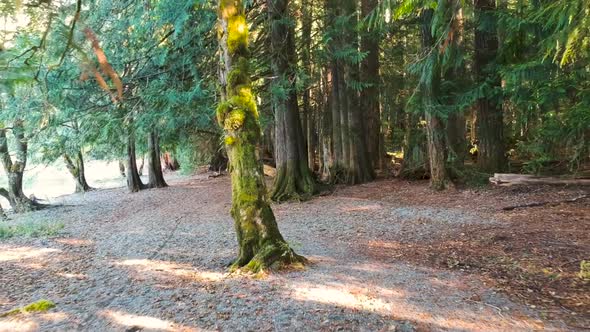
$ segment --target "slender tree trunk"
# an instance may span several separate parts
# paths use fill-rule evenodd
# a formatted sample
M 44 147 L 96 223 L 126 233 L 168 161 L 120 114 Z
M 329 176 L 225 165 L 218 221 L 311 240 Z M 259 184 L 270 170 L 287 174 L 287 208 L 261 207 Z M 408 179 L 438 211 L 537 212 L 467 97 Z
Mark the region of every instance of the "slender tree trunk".
M 77 153 L 76 161 L 72 160 L 68 154 L 64 154 L 63 157 L 66 167 L 74 179 L 76 184 L 75 191 L 77 193 L 90 191 L 91 189 L 86 180 L 85 175 L 84 163 L 82 153 L 81 151 Z
M 313 13 L 314 0 L 302 0 L 302 19 L 301 23 L 302 27 L 302 47 L 301 56 L 304 70 L 308 78 L 311 78 L 313 74 L 311 60 L 312 35 Z M 303 114 L 305 115 L 307 124 L 306 127 L 306 134 L 308 165 L 309 169 L 313 172 L 315 168 L 316 142 L 314 133 L 316 128 L 313 109 L 311 103 L 312 90 L 309 87 L 304 90 L 302 98 L 303 106 Z
M 262 163 L 260 157 L 261 132 L 255 96 L 252 91 L 249 67 L 250 52 L 248 48 L 249 32 L 242 0 L 219 0 L 219 42 L 221 49 L 221 60 L 223 65 L 220 69 L 220 81 L 224 91 L 224 101 L 217 107 L 217 119 L 225 134 L 225 142 L 230 162 L 232 189 L 232 206 L 231 213 L 234 218 L 239 247 L 239 255 L 232 267 L 254 272 L 268 269 L 274 269 L 287 265 L 304 263 L 306 259 L 294 253 L 280 233 L 266 194 Z
M 149 179 L 148 188 L 162 188 L 168 186 L 164 179 L 161 162 L 161 158 L 158 135 L 155 131 L 151 131 L 148 137 L 148 165 Z
M 408 179 L 423 179 L 427 177 L 429 173 L 429 166 L 425 129 L 419 124 L 420 116 L 407 111 L 405 119 L 405 128 L 403 154 L 404 154 L 400 172 L 400 177 Z
M 94 189 L 88 184 L 85 174 L 85 164 L 83 154 L 81 150 L 79 150 L 77 154 L 77 156 L 76 160 L 79 172 L 78 178 L 78 182 L 81 184 L 81 188 L 85 191 L 89 191 Z
M 119 171 L 122 177 L 126 178 L 126 175 L 125 162 L 121 160 L 119 160 L 118 163 Z
M 286 90 L 286 96 L 273 96 L 273 105 L 275 116 L 275 156 L 277 172 L 271 196 L 274 201 L 279 201 L 308 199 L 314 192 L 314 181 L 308 166 L 307 150 L 305 146 L 305 139 L 302 130 L 295 87 L 296 75 L 294 65 L 296 67 L 294 30 L 288 18 L 288 0 L 267 0 L 267 6 L 271 29 L 270 33 L 271 49 L 271 66 L 274 78 L 271 83 L 271 91 Z
M 328 182 L 331 180 L 331 171 L 334 166 L 332 139 L 332 116 L 330 83 L 331 79 L 330 77 L 331 73 L 327 67 L 323 72 L 321 84 L 322 92 L 322 99 L 323 101 L 321 107 L 317 110 L 321 110 L 320 121 L 321 124 L 319 130 L 318 138 L 320 150 L 320 165 L 319 172 L 321 181 Z
M 440 67 L 437 63 L 436 65 L 423 69 L 432 71 L 432 75 L 422 75 L 431 77 L 429 82 L 421 82 L 424 96 L 428 149 L 430 168 L 430 187 L 436 190 L 444 190 L 450 182 L 446 169 L 446 165 L 445 150 L 446 146 L 444 125 L 436 109 L 438 105 L 437 101 L 440 90 Z M 434 11 L 430 9 L 422 11 L 422 30 L 421 28 L 422 40 L 423 54 L 428 55 L 431 49 L 434 45 L 434 39 L 432 33 L 432 23 Z
M 446 134 L 449 150 L 449 158 L 455 169 L 462 169 L 467 155 L 466 124 L 466 120 L 464 110 L 457 110 L 450 113 L 448 117 L 446 129 L 447 135 Z M 450 9 L 454 16 L 451 27 L 453 36 L 450 47 L 455 47 L 454 54 L 464 54 L 464 24 L 462 2 L 461 0 L 448 0 Z M 465 65 L 463 64 L 454 67 L 445 74 L 445 79 L 454 83 L 450 86 L 456 86 L 465 81 L 466 74 Z M 456 98 L 452 98 L 452 101 L 457 104 Z M 450 93 L 454 95 L 453 91 Z
M 145 186 L 142 182 L 137 169 L 136 153 L 135 140 L 135 133 L 132 127 L 131 129 L 130 127 L 128 136 L 127 153 L 127 187 L 130 192 L 137 192 L 145 188 Z
M 145 155 L 142 155 L 141 158 L 140 165 L 138 167 L 138 174 L 141 176 L 139 177 L 143 176 L 143 172 L 145 164 Z
M 506 161 L 504 147 L 504 134 L 503 113 L 501 101 L 496 97 L 488 95 L 477 100 L 478 148 L 478 167 L 483 171 L 491 173 L 499 172 L 505 169 Z M 497 21 L 495 17 L 496 5 L 496 0 L 474 0 L 474 6 L 477 25 L 475 32 L 475 56 L 474 67 L 479 84 L 488 84 L 488 91 L 501 88 L 501 80 L 495 68 L 495 61 L 498 50 Z

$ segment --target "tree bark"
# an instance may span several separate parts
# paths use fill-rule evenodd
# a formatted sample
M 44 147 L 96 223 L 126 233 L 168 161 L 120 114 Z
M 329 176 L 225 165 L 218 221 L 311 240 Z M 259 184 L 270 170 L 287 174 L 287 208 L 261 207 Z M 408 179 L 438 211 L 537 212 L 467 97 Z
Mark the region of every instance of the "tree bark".
M 149 179 L 148 188 L 163 188 L 168 186 L 164 179 L 161 162 L 161 156 L 159 144 L 159 137 L 155 131 L 151 131 L 148 137 L 148 165 Z
M 456 110 L 450 113 L 447 120 L 446 133 L 449 151 L 448 158 L 455 169 L 462 169 L 467 155 L 468 146 L 466 138 L 466 120 L 464 110 Z M 452 37 L 450 47 L 454 47 L 453 54 L 464 54 L 464 24 L 462 0 L 447 0 L 449 4 L 451 13 L 455 15 L 452 22 L 451 29 Z M 463 61 L 459 66 L 455 66 L 445 73 L 445 79 L 452 82 L 451 86 L 461 86 L 465 80 L 466 74 L 466 69 Z M 451 97 L 453 103 L 457 104 L 457 97 Z M 450 93 L 454 96 L 457 95 L 456 88 Z
M 502 105 L 496 96 L 487 95 L 477 100 L 477 131 L 479 143 L 478 148 L 478 167 L 483 171 L 491 173 L 502 171 L 506 165 L 504 146 L 504 130 Z M 488 85 L 488 91 L 500 90 L 501 86 L 501 81 L 497 71 L 494 67 L 498 49 L 497 21 L 495 17 L 496 5 L 495 0 L 474 0 L 474 6 L 477 25 L 475 32 L 475 48 L 474 67 L 478 83 Z
M 72 160 L 68 154 L 64 154 L 63 157 L 66 166 L 68 170 L 74 179 L 76 184 L 75 191 L 77 193 L 90 191 L 92 189 L 87 182 L 85 175 L 85 171 L 83 157 L 81 150 L 77 154 L 76 161 Z
M 141 190 L 145 189 L 145 185 L 142 182 L 138 172 L 137 166 L 135 140 L 135 131 L 131 127 L 128 134 L 127 155 L 127 187 L 130 192 L 138 192 Z
M 126 175 L 125 162 L 121 160 L 119 160 L 118 163 L 119 171 L 122 177 L 126 178 Z
M 307 150 L 299 116 L 297 96 L 295 88 L 296 78 L 295 40 L 294 31 L 288 19 L 288 0 L 267 0 L 268 15 L 270 20 L 271 66 L 274 78 L 271 83 L 271 91 L 283 91 L 285 95 L 273 95 L 272 98 L 275 117 L 275 157 L 277 173 L 271 196 L 272 200 L 280 202 L 293 199 L 297 200 L 308 199 L 314 193 L 314 180 L 308 165 Z
M 232 205 L 231 214 L 234 219 L 239 247 L 239 255 L 232 268 L 255 272 L 268 269 L 276 269 L 287 265 L 304 263 L 305 259 L 294 252 L 285 241 L 280 233 L 266 194 L 262 163 L 260 157 L 261 131 L 256 102 L 251 86 L 249 62 L 250 54 L 248 43 L 249 36 L 244 7 L 242 0 L 219 0 L 218 14 L 220 54 L 223 65 L 220 69 L 220 81 L 223 89 L 224 101 L 218 105 L 217 112 L 218 123 L 224 130 L 226 146 L 230 163 L 232 190 Z
M 5 196 L 8 200 L 12 208 L 15 213 L 22 213 L 32 211 L 42 206 L 29 199 L 23 192 L 23 179 L 25 167 L 27 162 L 28 144 L 24 134 L 24 129 L 21 121 L 17 120 L 13 125 L 12 132 L 15 138 L 16 155 L 14 163 L 9 153 L 6 132 L 5 128 L 0 129 L 0 156 L 8 178 L 8 189 Z
M 141 161 L 139 166 L 138 167 L 138 174 L 141 176 L 139 177 L 143 176 L 143 172 L 145 164 L 145 155 L 142 155 L 141 157 Z
M 383 162 L 383 156 L 380 150 L 380 145 L 382 133 L 381 128 L 380 99 L 379 93 L 380 75 L 379 70 L 380 66 L 379 55 L 379 36 L 365 25 L 361 37 L 361 51 L 367 54 L 361 64 L 361 81 L 371 85 L 361 90 L 361 110 L 366 114 L 367 124 L 366 137 L 368 152 L 370 158 L 374 169 L 382 168 Z M 361 0 L 361 18 L 364 18 L 371 14 L 378 4 L 378 0 Z
M 308 78 L 311 78 L 313 74 L 311 60 L 312 35 L 313 13 L 314 0 L 303 0 L 302 5 L 302 19 L 301 23 L 302 29 L 302 46 L 301 57 L 303 65 L 303 69 Z M 311 105 L 312 89 L 308 87 L 304 90 L 302 98 L 303 112 L 307 124 L 305 133 L 306 137 L 307 146 L 308 168 L 313 172 L 317 163 L 315 162 L 317 141 L 315 138 L 316 128 L 316 123 L 314 117 L 314 110 Z
M 430 82 L 419 82 L 422 86 L 426 120 L 427 137 L 429 162 L 430 166 L 430 185 L 432 189 L 438 190 L 442 190 L 446 189 L 450 181 L 446 168 L 445 147 L 446 148 L 444 125 L 436 109 L 438 97 L 440 90 L 440 79 L 441 81 L 440 67 L 437 59 L 434 66 L 425 68 L 424 70 L 432 70 L 431 75 L 421 75 L 424 76 L 430 76 Z M 432 23 L 434 11 L 431 9 L 423 10 L 421 15 L 422 25 L 421 29 L 423 54 L 428 55 L 434 45 L 434 38 L 432 34 Z

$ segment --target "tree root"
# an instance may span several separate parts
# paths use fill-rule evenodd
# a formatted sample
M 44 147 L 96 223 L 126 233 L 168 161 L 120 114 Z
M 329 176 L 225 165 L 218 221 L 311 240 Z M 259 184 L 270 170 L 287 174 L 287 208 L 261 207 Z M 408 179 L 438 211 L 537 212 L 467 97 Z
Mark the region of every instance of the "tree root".
M 269 243 L 262 248 L 252 257 L 239 257 L 230 267 L 230 271 L 237 271 L 249 273 L 258 273 L 270 271 L 276 271 L 288 269 L 299 269 L 308 263 L 308 260 L 304 257 L 297 254 L 284 242 L 280 242 L 278 243 Z

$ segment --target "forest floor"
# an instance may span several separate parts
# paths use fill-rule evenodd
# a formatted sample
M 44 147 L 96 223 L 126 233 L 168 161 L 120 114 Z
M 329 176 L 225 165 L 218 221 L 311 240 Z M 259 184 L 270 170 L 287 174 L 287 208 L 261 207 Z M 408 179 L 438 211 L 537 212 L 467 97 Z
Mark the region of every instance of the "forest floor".
M 504 211 L 503 207 L 537 201 L 556 201 L 579 196 L 585 192 L 577 188 L 530 187 L 466 189 L 434 194 L 425 183 L 389 179 L 355 187 L 343 187 L 303 203 L 289 203 L 274 206 L 280 229 L 295 250 L 309 258 L 313 264 L 303 270 L 272 274 L 261 278 L 227 273 L 226 266 L 235 256 L 237 250 L 232 221 L 228 213 L 231 199 L 229 177 L 210 178 L 201 175 L 173 180 L 169 188 L 145 191 L 131 195 L 121 188 L 60 197 L 60 206 L 20 216 L 13 216 L 9 225 L 58 222 L 64 225 L 57 235 L 42 238 L 18 237 L 0 240 L 0 313 L 43 299 L 54 301 L 56 307 L 44 313 L 21 313 L 0 318 L 0 331 L 334 331 L 338 330 L 369 331 L 474 331 L 587 330 L 590 326 L 590 285 L 577 276 L 581 259 L 589 259 L 590 202 L 584 201 Z

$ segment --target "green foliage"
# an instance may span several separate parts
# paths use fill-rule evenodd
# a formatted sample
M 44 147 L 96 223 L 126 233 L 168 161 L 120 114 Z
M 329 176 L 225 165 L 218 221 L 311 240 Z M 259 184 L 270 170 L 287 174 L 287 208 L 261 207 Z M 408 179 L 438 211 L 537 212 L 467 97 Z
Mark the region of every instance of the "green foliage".
M 0 239 L 6 239 L 14 237 L 30 237 L 35 238 L 39 237 L 54 236 L 59 234 L 59 232 L 66 226 L 60 222 L 47 223 L 41 222 L 26 222 L 12 225 L 4 224 L 0 224 Z

